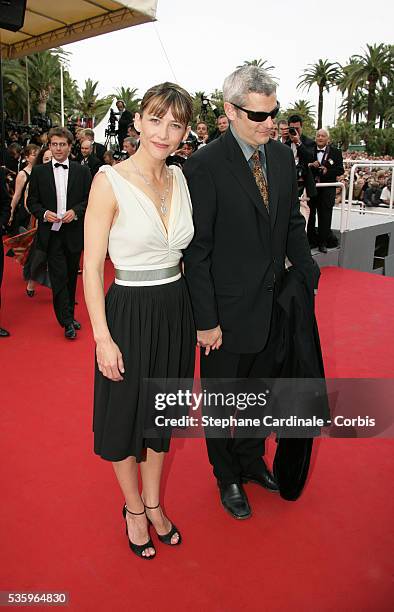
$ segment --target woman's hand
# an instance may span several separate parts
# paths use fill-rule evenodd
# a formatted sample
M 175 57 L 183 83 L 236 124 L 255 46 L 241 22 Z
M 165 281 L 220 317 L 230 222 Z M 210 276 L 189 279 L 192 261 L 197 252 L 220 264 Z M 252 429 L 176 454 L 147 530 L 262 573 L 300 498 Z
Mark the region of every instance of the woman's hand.
M 98 367 L 101 373 L 110 380 L 117 381 L 122 381 L 123 379 L 122 374 L 125 373 L 122 355 L 119 348 L 112 338 L 100 341 L 97 341 L 96 348 L 96 355 Z

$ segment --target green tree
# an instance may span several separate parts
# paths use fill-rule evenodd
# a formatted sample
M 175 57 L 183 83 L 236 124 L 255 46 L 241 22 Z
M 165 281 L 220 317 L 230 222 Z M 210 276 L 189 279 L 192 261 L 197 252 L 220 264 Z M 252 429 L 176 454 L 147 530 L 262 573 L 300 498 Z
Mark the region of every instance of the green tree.
M 387 83 L 387 79 L 392 80 L 394 63 L 393 58 L 393 51 L 394 47 L 380 43 L 379 45 L 375 44 L 371 45 L 367 43 L 367 47 L 363 55 L 357 55 L 353 56 L 356 63 L 352 69 L 350 77 L 353 82 L 355 88 L 366 86 L 368 93 L 367 122 L 375 125 L 377 109 L 376 106 L 377 86 Z
M 98 81 L 94 82 L 89 78 L 85 82 L 84 87 L 78 97 L 77 104 L 77 110 L 79 114 L 87 118 L 94 118 L 96 124 L 100 122 L 107 112 L 112 102 L 113 96 L 100 97 L 97 91 Z
M 317 129 L 322 128 L 323 102 L 323 96 L 324 90 L 329 92 L 331 86 L 335 85 L 338 76 L 339 68 L 339 64 L 336 62 L 333 63 L 326 60 L 319 59 L 317 63 L 309 65 L 302 75 L 300 75 L 301 80 L 296 87 L 306 89 L 309 91 L 313 85 L 317 85 L 319 93 L 318 104 L 318 120 Z
M 277 120 L 286 119 L 293 114 L 297 114 L 301 116 L 303 120 L 303 133 L 308 136 L 314 137 L 316 128 L 315 125 L 315 116 L 314 105 L 303 99 L 301 99 L 296 101 L 288 107 L 285 111 Z
M 3 82 L 4 108 L 10 118 L 17 121 L 23 121 L 27 118 L 24 115 L 27 104 L 27 86 L 25 70 L 21 64 L 20 60 L 13 59 L 4 61 L 2 70 Z
M 260 68 L 262 68 L 267 71 L 271 71 L 275 69 L 275 66 L 266 66 L 267 62 L 267 60 L 263 60 L 260 58 L 261 59 L 245 60 L 242 65 L 238 65 L 237 68 L 240 68 L 246 65 L 252 66 L 256 66 Z
M 348 65 L 340 66 L 336 84 L 339 90 L 345 98 L 342 103 L 341 107 L 344 118 L 347 123 L 351 123 L 353 95 L 359 84 L 352 78 L 353 71 L 358 64 L 357 60 L 352 55 L 349 59 Z
M 124 102 L 127 109 L 128 110 L 133 113 L 138 112 L 141 99 L 136 96 L 138 90 L 135 88 L 132 89 L 128 87 L 126 88 L 122 86 L 116 89 L 114 93 L 114 97 L 118 99 L 122 99 Z

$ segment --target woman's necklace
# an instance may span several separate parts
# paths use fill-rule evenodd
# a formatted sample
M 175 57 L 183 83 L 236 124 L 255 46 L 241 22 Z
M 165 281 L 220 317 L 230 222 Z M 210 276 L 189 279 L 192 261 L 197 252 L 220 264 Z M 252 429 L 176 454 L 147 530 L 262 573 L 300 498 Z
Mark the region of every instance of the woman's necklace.
M 130 156 L 130 160 L 138 174 L 139 174 L 147 186 L 150 187 L 153 192 L 157 194 L 160 200 L 160 210 L 163 216 L 166 216 L 168 212 L 168 209 L 166 205 L 166 200 L 168 196 L 170 189 L 170 182 L 169 171 L 165 165 L 166 179 L 167 185 L 162 194 L 145 176 L 132 159 Z

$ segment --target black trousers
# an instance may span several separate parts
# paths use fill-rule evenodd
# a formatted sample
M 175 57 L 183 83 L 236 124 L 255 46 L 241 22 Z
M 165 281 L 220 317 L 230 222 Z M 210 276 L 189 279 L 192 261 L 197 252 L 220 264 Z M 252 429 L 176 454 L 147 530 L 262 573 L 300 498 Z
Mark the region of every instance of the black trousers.
M 270 332 L 266 345 L 260 352 L 251 354 L 237 354 L 229 352 L 222 346 L 219 350 L 212 351 L 205 357 L 205 349 L 201 348 L 200 357 L 200 364 L 201 378 L 273 378 L 277 376 L 280 370 L 280 366 L 275 359 L 275 355 L 279 332 L 277 310 L 274 305 L 272 316 Z M 257 438 L 211 438 L 207 437 L 206 441 L 209 460 L 212 466 L 215 477 L 221 482 L 227 484 L 241 482 L 241 474 L 246 471 L 258 469 L 265 451 L 265 439 Z
M 315 228 L 316 222 L 316 215 L 317 213 L 318 225 L 317 239 L 319 245 L 326 245 L 331 233 L 332 214 L 335 201 L 335 188 L 318 188 L 318 195 L 311 198 L 309 202 L 310 212 L 307 229 L 308 238 L 312 239 L 316 237 L 316 232 Z
M 61 228 L 58 232 L 51 232 L 48 248 L 48 269 L 52 291 L 54 311 L 59 324 L 63 327 L 73 322 L 74 317 L 75 297 L 77 280 L 77 276 L 81 251 L 74 252 L 70 251 L 66 243 L 65 235 Z

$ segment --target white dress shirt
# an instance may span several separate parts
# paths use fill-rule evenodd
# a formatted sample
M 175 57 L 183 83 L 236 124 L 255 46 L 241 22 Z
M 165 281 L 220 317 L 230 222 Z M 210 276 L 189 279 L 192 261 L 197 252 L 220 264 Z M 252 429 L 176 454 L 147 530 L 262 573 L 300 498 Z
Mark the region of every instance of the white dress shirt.
M 67 170 L 61 166 L 56 167 L 55 164 L 59 163 L 54 159 L 52 159 L 52 163 L 55 183 L 56 188 L 57 202 L 57 216 L 60 218 L 65 214 L 67 205 L 67 192 L 69 169 L 69 162 L 68 158 L 61 163 L 66 166 L 67 166 Z M 62 221 L 55 223 L 54 222 L 51 229 L 54 231 L 58 231 L 62 225 Z

